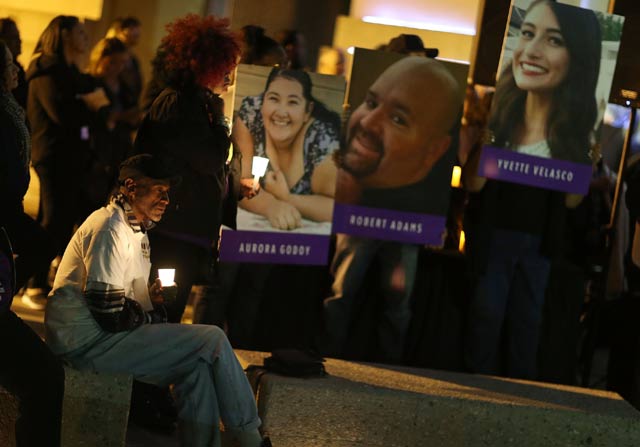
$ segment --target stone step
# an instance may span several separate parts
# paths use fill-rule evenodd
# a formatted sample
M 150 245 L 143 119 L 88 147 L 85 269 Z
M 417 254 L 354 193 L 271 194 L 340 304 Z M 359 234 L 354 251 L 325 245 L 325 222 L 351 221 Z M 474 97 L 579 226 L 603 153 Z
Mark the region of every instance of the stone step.
M 63 406 L 62 427 L 62 447 L 124 447 L 126 435 L 132 387 L 132 375 L 100 373 L 86 371 L 80 371 L 70 368 L 65 368 L 65 393 Z
M 640 413 L 615 393 L 560 385 L 440 371 L 357 363 L 328 359 L 325 366 L 329 375 L 323 378 L 301 379 L 267 373 L 260 378 L 257 393 L 258 405 L 264 428 L 277 447 L 353 446 L 474 446 L 561 447 L 572 446 L 599 446 L 640 447 Z M 237 350 L 242 365 L 255 364 L 261 365 L 266 353 Z
M 97 373 L 65 368 L 65 391 L 63 405 L 61 443 L 62 447 L 124 447 L 126 434 L 131 394 L 132 379 L 130 375 Z M 15 447 L 15 422 L 19 414 L 17 397 L 0 387 L 0 447 Z

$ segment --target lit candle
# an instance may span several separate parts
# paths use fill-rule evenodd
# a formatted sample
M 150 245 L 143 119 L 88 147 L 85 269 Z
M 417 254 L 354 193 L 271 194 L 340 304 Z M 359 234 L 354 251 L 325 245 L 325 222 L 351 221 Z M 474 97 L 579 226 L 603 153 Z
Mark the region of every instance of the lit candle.
M 459 243 L 459 248 L 458 246 L 459 252 L 464 253 L 465 251 L 465 245 L 466 243 L 465 232 L 463 231 L 460 232 Z
M 253 189 L 256 190 L 258 186 L 259 179 L 265 174 L 269 161 L 269 159 L 264 157 L 254 156 L 252 163 L 252 175 L 254 176 L 253 185 Z
M 455 188 L 459 188 L 461 185 L 461 167 L 459 166 L 454 166 L 452 172 L 451 182 L 451 186 Z
M 161 282 L 162 287 L 169 287 L 174 285 L 175 273 L 175 269 L 158 269 L 158 276 Z

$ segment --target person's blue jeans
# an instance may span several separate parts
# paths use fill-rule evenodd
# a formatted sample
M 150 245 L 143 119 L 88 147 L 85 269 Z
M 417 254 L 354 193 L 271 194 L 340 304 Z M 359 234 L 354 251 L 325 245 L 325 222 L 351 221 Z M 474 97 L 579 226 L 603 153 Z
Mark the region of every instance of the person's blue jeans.
M 506 374 L 511 377 L 530 379 L 535 379 L 537 374 L 537 353 L 545 294 L 550 268 L 550 260 L 540 254 L 541 237 L 515 231 L 495 229 L 492 234 L 486 271 L 480 276 L 470 309 L 469 329 L 467 342 L 466 359 L 468 366 L 473 372 L 485 374 L 502 374 L 500 351 L 503 331 L 506 336 Z
M 329 355 L 342 355 L 353 318 L 355 300 L 367 281 L 375 282 L 383 298 L 383 310 L 376 324 L 380 354 L 382 360 L 396 362 L 401 361 L 404 353 L 404 344 L 411 318 L 411 299 L 416 275 L 419 247 L 415 245 L 361 238 L 340 234 L 337 238 L 336 253 L 332 267 L 334 273 L 333 296 L 324 301 L 325 330 L 328 340 L 327 351 Z M 380 266 L 379 277 L 367 277 L 368 270 L 375 260 Z
M 162 387 L 172 384 L 178 410 L 178 417 L 181 421 L 211 427 L 213 439 L 219 442 L 218 426 L 221 419 L 228 431 L 234 433 L 257 429 L 261 424 L 252 390 L 241 366 L 223 331 L 217 326 L 176 324 L 146 324 L 130 331 L 107 333 L 96 343 L 79 349 L 64 356 L 77 369 L 114 373 L 129 373 L 137 380 Z

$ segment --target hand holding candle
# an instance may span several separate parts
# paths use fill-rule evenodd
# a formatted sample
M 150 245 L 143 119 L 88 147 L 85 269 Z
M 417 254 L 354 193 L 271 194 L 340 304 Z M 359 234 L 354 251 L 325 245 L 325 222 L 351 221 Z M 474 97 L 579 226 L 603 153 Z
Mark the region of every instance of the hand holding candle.
M 264 176 L 270 159 L 264 157 L 254 156 L 252 163 L 252 175 L 254 176 L 253 183 L 253 189 L 257 190 L 258 185 L 260 177 Z
M 174 278 L 175 280 L 175 269 L 158 269 L 158 276 L 161 282 L 162 287 L 172 286 L 175 285 Z
M 169 303 L 175 300 L 177 293 L 177 286 L 174 281 L 175 279 L 175 269 L 158 269 L 158 277 L 160 281 L 161 285 L 161 293 L 165 303 Z

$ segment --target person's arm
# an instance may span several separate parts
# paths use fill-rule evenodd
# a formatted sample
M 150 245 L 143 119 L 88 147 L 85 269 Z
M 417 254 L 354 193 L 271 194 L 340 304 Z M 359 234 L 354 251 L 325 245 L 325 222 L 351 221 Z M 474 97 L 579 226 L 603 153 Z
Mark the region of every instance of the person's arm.
M 112 333 L 130 330 L 135 328 L 147 322 L 146 316 L 140 305 L 135 300 L 125 297 L 124 289 L 111 284 L 96 282 L 92 282 L 87 284 L 84 294 L 88 306 L 94 318 L 104 331 Z
M 479 143 L 473 147 L 473 148 L 469 154 L 467 161 L 463 167 L 462 172 L 462 181 L 464 189 L 470 192 L 478 192 L 482 190 L 486 184 L 487 178 L 478 176 L 477 173 L 479 166 L 480 157 L 482 152 L 482 147 Z
M 30 81 L 29 88 L 33 93 L 51 121 L 58 125 L 67 127 L 78 126 L 86 123 L 87 118 L 88 108 L 83 100 L 75 96 L 58 86 L 52 76 L 40 76 Z M 94 103 L 97 107 L 96 111 L 105 106 L 104 98 L 104 92 L 89 94 L 88 98 L 95 99 Z
M 87 279 L 84 294 L 88 307 L 97 323 L 107 332 L 114 333 L 133 329 L 143 324 L 159 322 L 166 322 L 166 311 L 163 319 L 161 305 L 154 305 L 154 312 L 145 312 L 137 301 L 125 296 L 124 279 L 124 272 L 132 267 L 128 263 L 128 257 L 125 253 L 126 241 L 122 241 L 114 231 L 100 231 L 92 237 L 84 257 L 84 261 L 87 272 Z
M 248 211 L 262 216 L 269 220 L 272 227 L 283 230 L 291 230 L 301 227 L 301 220 L 302 216 L 296 207 L 284 201 L 278 199 L 264 189 L 262 189 L 255 197 L 250 200 L 244 200 L 239 202 L 240 207 Z
M 250 131 L 242 119 L 239 116 L 234 119 L 233 131 L 231 137 L 235 150 L 240 152 L 242 158 L 241 173 L 241 178 L 248 178 L 252 177 L 252 162 L 254 154 L 254 139 Z
M 286 202 L 294 206 L 304 218 L 318 222 L 329 222 L 332 220 L 337 170 L 334 162 L 331 156 L 326 156 L 314 169 L 311 179 L 311 190 L 312 194 L 294 194 L 290 193 L 286 180 L 280 171 L 273 172 L 265 178 L 265 189 L 273 194 L 278 199 Z

